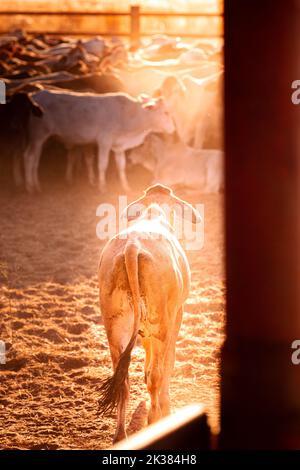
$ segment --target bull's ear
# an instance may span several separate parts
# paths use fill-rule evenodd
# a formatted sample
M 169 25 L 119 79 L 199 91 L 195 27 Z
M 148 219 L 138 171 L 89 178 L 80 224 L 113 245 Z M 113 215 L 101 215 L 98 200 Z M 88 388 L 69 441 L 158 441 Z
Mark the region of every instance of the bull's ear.
M 145 93 L 140 93 L 142 94 L 139 94 L 137 98 L 140 103 L 144 104 L 145 103 L 149 103 L 147 102 L 151 101 L 151 97 Z
M 161 95 L 155 98 L 153 98 L 154 102 L 158 105 L 166 104 L 165 103 L 165 99 L 163 95 Z
M 190 204 L 174 195 L 172 197 L 174 205 L 175 212 L 176 212 L 176 208 L 178 208 L 180 213 L 179 215 L 183 218 L 187 220 L 188 220 L 194 224 L 200 223 L 202 222 L 202 218 L 199 212 Z
M 142 104 L 142 106 L 145 110 L 146 109 L 150 110 L 155 108 L 158 107 L 159 103 L 157 99 L 152 99 Z
M 153 94 L 152 92 L 152 97 L 155 98 L 161 97 L 163 96 L 162 91 L 159 87 L 158 89 L 154 90 Z

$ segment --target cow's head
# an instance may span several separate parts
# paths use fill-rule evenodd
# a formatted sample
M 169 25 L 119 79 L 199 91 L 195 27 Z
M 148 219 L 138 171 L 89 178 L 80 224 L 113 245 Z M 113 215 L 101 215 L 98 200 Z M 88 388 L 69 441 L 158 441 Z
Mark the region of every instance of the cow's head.
M 161 98 L 153 98 L 142 102 L 142 106 L 149 114 L 151 126 L 153 132 L 163 132 L 171 134 L 175 131 L 175 126 L 173 120 L 169 111 L 166 105 L 164 98 L 160 97 Z
M 151 186 L 145 191 L 143 196 L 130 204 L 124 211 L 128 220 L 132 221 L 141 217 L 146 210 L 150 207 L 159 206 L 167 218 L 175 212 L 177 216 L 181 217 L 190 221 L 194 224 L 201 222 L 201 217 L 198 211 L 189 203 L 176 196 L 170 188 L 161 184 L 156 184 Z
M 182 81 L 178 78 L 174 76 L 169 76 L 165 78 L 160 87 L 154 91 L 153 96 L 154 98 L 161 97 L 163 96 L 166 100 L 168 102 L 172 99 L 179 97 L 183 98 L 186 94 L 186 88 Z

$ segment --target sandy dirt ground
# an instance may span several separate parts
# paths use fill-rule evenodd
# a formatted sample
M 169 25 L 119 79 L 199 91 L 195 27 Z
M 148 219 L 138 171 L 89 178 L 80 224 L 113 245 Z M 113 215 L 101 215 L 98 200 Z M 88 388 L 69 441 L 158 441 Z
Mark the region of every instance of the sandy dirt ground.
M 0 339 L 6 342 L 7 362 L 0 367 L 0 449 L 103 449 L 110 446 L 116 420 L 113 415 L 102 418 L 97 416 L 98 389 L 102 379 L 111 373 L 111 364 L 106 337 L 98 305 L 97 264 L 103 243 L 96 236 L 96 207 L 104 201 L 115 203 L 118 197 L 112 184 L 112 193 L 104 198 L 97 191 L 79 183 L 71 188 L 61 183 L 52 187 L 48 186 L 41 195 L 33 196 L 1 188 L 0 193 L 0 280 Z M 175 370 L 171 384 L 171 402 L 174 410 L 191 403 L 200 402 L 206 405 L 213 431 L 218 431 L 219 411 L 219 366 L 220 348 L 224 339 L 224 295 L 222 217 L 222 197 L 218 195 L 188 195 L 178 192 L 190 202 L 205 203 L 205 242 L 203 250 L 189 254 L 192 271 L 191 295 L 186 303 L 182 327 L 178 338 Z M 144 427 L 148 395 L 143 380 L 143 349 L 137 344 L 133 353 L 130 369 L 131 395 L 127 416 L 129 433 Z M 131 201 L 142 192 L 137 191 L 129 195 Z

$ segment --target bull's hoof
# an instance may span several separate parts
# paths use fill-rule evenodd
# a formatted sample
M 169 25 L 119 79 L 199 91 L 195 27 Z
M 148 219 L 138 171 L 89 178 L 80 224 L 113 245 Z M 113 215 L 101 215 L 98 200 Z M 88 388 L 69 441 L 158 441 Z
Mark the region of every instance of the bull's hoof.
M 120 441 L 122 441 L 122 440 L 127 438 L 126 432 L 123 430 L 119 430 L 121 431 L 117 431 L 113 439 L 113 444 L 115 444 Z

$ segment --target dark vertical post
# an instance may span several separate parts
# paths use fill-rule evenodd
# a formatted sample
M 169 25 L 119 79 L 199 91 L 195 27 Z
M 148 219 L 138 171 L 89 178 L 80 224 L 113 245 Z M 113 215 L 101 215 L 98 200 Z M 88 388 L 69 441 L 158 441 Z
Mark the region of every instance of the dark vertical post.
M 140 40 L 140 7 L 139 5 L 135 5 L 130 7 L 130 17 L 131 37 L 131 44 L 132 48 L 135 48 L 139 46 Z
M 266 0 L 262 2 L 233 0 L 225 0 L 225 83 L 226 211 L 227 339 L 222 352 L 221 423 L 220 447 L 253 449 L 300 448 L 300 366 L 293 365 L 291 360 L 293 339 L 300 339 L 300 179 L 299 174 L 300 152 L 300 108 L 291 103 L 291 82 L 300 78 L 300 3 L 293 0 Z

